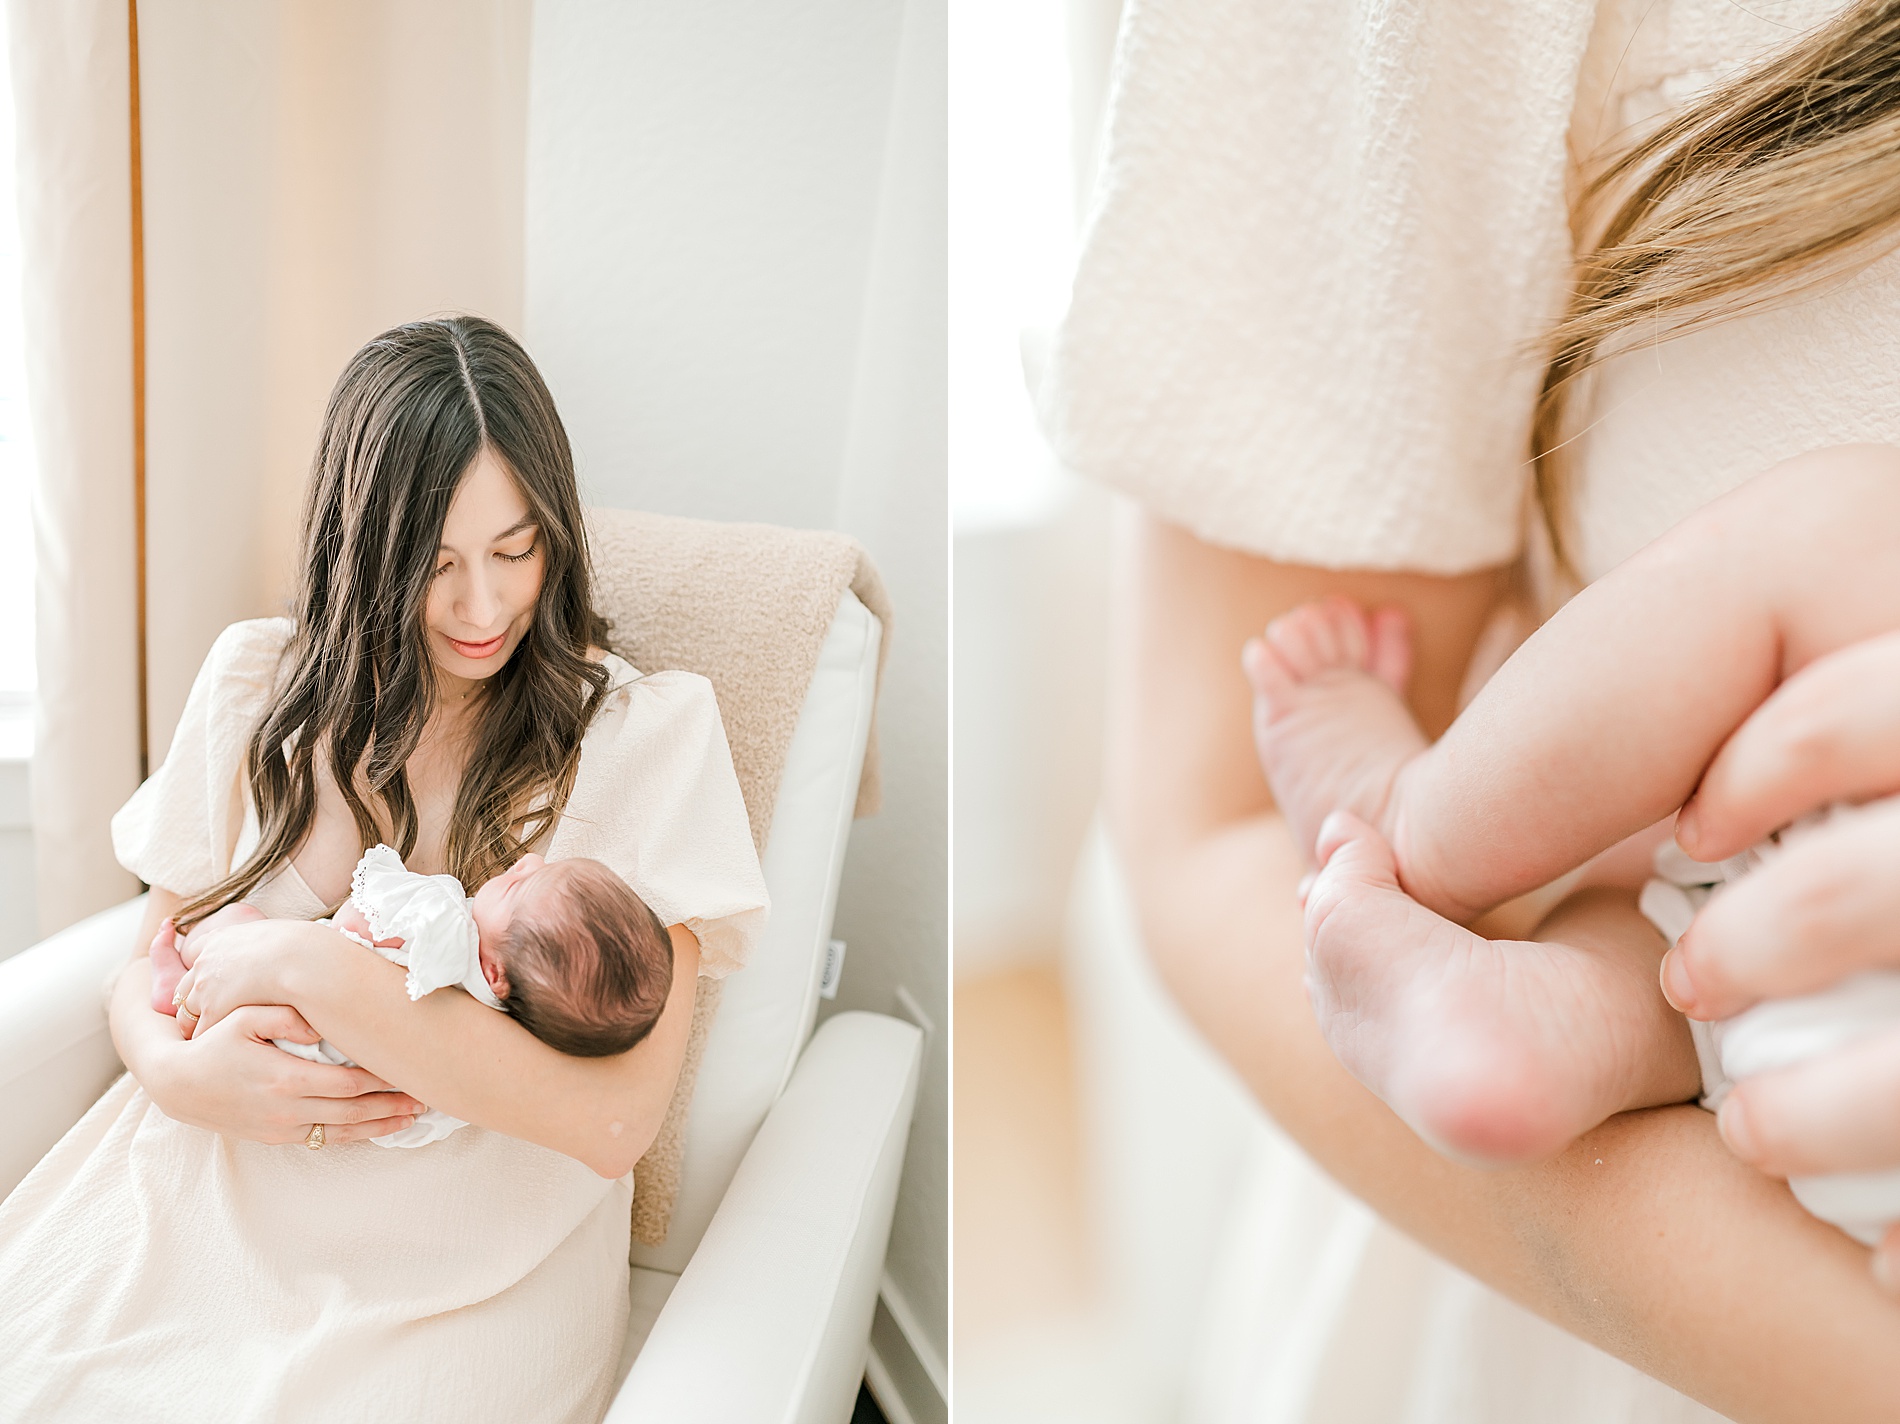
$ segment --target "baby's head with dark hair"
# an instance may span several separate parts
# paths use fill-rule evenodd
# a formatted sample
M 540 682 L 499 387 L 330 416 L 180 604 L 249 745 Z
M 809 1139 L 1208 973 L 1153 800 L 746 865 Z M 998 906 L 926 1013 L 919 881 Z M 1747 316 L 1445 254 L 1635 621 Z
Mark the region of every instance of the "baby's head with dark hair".
M 666 926 L 624 880 L 598 860 L 574 859 L 547 862 L 531 855 L 478 892 L 474 907 L 484 959 L 494 958 L 490 979 L 505 1009 L 540 1040 L 561 1052 L 588 1058 L 621 1054 L 642 1040 L 659 1019 L 671 988 L 673 968 L 672 944 Z

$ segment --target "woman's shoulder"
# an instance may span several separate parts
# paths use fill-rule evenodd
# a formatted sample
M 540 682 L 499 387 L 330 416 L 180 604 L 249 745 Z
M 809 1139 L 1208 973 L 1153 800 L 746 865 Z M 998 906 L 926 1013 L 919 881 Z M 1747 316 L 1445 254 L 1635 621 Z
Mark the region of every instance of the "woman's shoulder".
M 710 714 L 715 720 L 718 715 L 716 695 L 711 680 L 697 673 L 676 669 L 642 672 L 617 654 L 607 650 L 597 659 L 608 674 L 607 691 L 603 699 L 602 716 L 616 709 L 626 713 L 671 711 L 677 714 Z
M 276 670 L 291 631 L 290 619 L 240 621 L 226 628 L 211 645 L 171 735 L 163 761 L 112 820 L 112 839 L 120 863 L 147 882 L 183 894 L 195 893 L 226 875 L 241 828 L 242 803 L 231 794 L 241 783 L 246 744 L 275 684 Z
M 721 974 L 743 963 L 763 921 L 767 900 L 748 814 L 712 683 L 706 677 L 679 669 L 643 673 L 612 653 L 605 656 L 610 693 L 585 738 L 578 774 L 548 849 L 552 858 L 585 856 L 600 860 L 627 880 L 666 924 L 685 924 L 701 941 L 701 974 Z
M 212 731 L 233 722 L 244 724 L 245 730 L 274 690 L 283 653 L 294 629 L 290 619 L 282 617 L 239 621 L 226 627 L 217 637 L 205 657 L 190 694 L 185 720 L 190 721 L 195 711 Z
M 609 676 L 607 689 L 584 737 L 580 781 L 575 791 L 584 797 L 601 782 L 618 783 L 631 773 L 644 782 L 691 775 L 707 759 L 731 765 L 725 730 L 713 684 L 701 674 L 675 669 L 642 672 L 611 651 L 600 660 Z
M 268 681 L 275 671 L 294 630 L 293 621 L 285 616 L 237 621 L 229 625 L 218 635 L 207 654 L 201 675 L 210 674 L 221 678 L 233 676 L 251 678 L 261 675 Z

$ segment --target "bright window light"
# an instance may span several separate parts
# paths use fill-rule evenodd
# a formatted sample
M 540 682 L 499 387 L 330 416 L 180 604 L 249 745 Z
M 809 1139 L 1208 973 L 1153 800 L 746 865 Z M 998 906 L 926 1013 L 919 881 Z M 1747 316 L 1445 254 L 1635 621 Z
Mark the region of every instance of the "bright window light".
M 32 510 L 34 456 L 26 393 L 22 308 L 20 242 L 16 195 L 14 104 L 4 22 L 0 23 L 0 718 L 28 716 L 36 683 L 34 655 L 34 544 Z
M 961 0 L 951 11 L 949 91 L 949 475 L 954 525 L 958 530 L 1034 523 L 1051 513 L 1061 497 L 1064 479 L 1037 427 L 1024 380 L 1022 346 L 1050 328 L 1065 307 L 1075 242 L 1067 57 L 1063 0 Z

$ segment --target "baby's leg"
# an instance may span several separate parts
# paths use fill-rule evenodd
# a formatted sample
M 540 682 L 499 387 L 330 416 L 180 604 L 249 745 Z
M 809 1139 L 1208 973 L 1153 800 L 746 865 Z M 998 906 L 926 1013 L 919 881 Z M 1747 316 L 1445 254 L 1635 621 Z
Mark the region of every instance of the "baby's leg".
M 1434 748 L 1400 714 L 1392 639 L 1350 608 L 1322 605 L 1295 612 L 1249 652 L 1263 762 L 1292 824 L 1304 832 L 1337 804 L 1368 818 L 1394 845 L 1391 853 L 1372 835 L 1316 888 L 1308 958 L 1323 1029 L 1343 1063 L 1431 1139 L 1461 1154 L 1506 1160 L 1539 1155 L 1616 1109 L 1688 1097 L 1695 1083 L 1685 1044 L 1654 983 L 1655 937 L 1633 920 L 1614 934 L 1572 921 L 1542 927 L 1555 943 L 1486 942 L 1430 912 L 1461 919 L 1546 882 L 1682 805 L 1720 744 L 1783 677 L 1821 655 L 1900 626 L 1900 451 L 1864 445 L 1801 456 L 1709 507 L 1580 595 L 1520 649 Z
M 229 926 L 255 922 L 267 918 L 263 913 L 248 903 L 240 901 L 223 907 L 198 922 L 176 944 L 186 969 L 193 965 L 200 949 L 208 937 Z
M 1900 625 L 1900 449 L 1855 445 L 1793 459 L 1700 512 L 1577 596 L 1518 650 L 1437 744 L 1427 749 L 1397 693 L 1403 678 L 1403 630 L 1335 604 L 1308 606 L 1276 622 L 1248 652 L 1262 761 L 1284 812 L 1309 845 L 1326 813 L 1346 808 L 1378 827 L 1394 847 L 1401 883 L 1429 909 L 1461 920 L 1546 883 L 1681 806 L 1720 744 L 1787 674 L 1818 656 Z
M 1434 1148 L 1458 1159 L 1494 1166 L 1543 1158 L 1619 1110 L 1685 1101 L 1696 1093 L 1700 1074 L 1687 1026 L 1657 992 L 1657 965 L 1665 945 L 1625 893 L 1601 889 L 1574 896 L 1540 925 L 1536 942 L 1492 941 L 1428 911 L 1399 888 L 1392 853 L 1375 830 L 1347 814 L 1328 820 L 1318 848 L 1325 863 L 1306 899 L 1308 990 L 1323 1032 L 1345 1066 Z
M 152 975 L 152 1007 L 157 1012 L 172 1016 L 177 1012 L 175 997 L 178 985 L 195 960 L 204 937 L 225 926 L 263 919 L 264 915 L 249 904 L 238 902 L 222 908 L 197 923 L 183 937 L 178 934 L 170 917 L 163 921 L 148 951 Z
M 175 1017 L 178 1009 L 173 995 L 187 968 L 177 947 L 175 928 L 171 919 L 166 917 L 161 923 L 148 951 L 151 966 L 152 986 L 151 1006 L 155 1012 Z

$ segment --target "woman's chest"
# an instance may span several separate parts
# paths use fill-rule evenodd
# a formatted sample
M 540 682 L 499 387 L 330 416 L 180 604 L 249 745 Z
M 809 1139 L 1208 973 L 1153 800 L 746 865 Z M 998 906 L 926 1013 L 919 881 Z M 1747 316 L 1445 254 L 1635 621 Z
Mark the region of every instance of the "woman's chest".
M 1576 412 L 1571 536 L 1585 577 L 1599 576 L 1702 506 L 1786 458 L 1820 447 L 1860 441 L 1900 443 L 1900 405 L 1892 396 L 1900 369 L 1900 257 L 1890 252 L 1859 272 L 1769 300 L 1758 309 L 1679 336 L 1660 326 L 1632 326 L 1586 384 Z M 1580 88 L 1573 137 L 1580 152 L 1627 143 L 1725 79 L 1840 14 L 1847 0 L 1763 0 L 1743 7 L 1728 0 L 1603 0 Z
M 1753 0 L 1745 5 L 1733 0 L 1598 0 L 1594 30 L 1578 78 L 1572 137 L 1577 154 L 1594 154 L 1606 146 L 1618 146 L 1681 109 L 1686 104 L 1805 34 L 1834 20 L 1849 4 L 1849 0 Z
M 364 849 L 365 835 L 334 776 L 320 766 L 316 778 L 316 807 L 311 829 L 291 861 L 294 868 L 312 892 L 327 904 L 338 904 L 349 892 L 352 872 Z M 405 765 L 405 777 L 415 810 L 417 833 L 414 845 L 404 856 L 406 867 L 424 875 L 448 872 L 446 851 L 464 759 L 450 746 L 425 740 Z M 369 788 L 366 777 L 359 771 L 354 788 L 373 820 L 372 838 L 400 847 L 400 839 L 390 809 Z
M 1810 450 L 1861 441 L 1900 445 L 1900 253 L 1893 253 L 1844 282 L 1793 301 L 1615 357 L 1599 371 L 1578 445 L 1575 519 L 1580 564 L 1590 578 L 1607 571 L 1697 509 L 1785 459 Z

